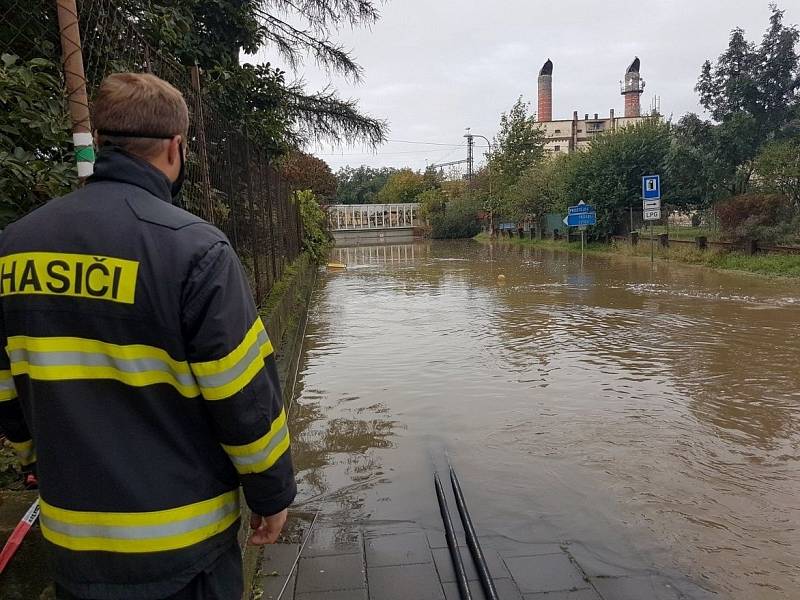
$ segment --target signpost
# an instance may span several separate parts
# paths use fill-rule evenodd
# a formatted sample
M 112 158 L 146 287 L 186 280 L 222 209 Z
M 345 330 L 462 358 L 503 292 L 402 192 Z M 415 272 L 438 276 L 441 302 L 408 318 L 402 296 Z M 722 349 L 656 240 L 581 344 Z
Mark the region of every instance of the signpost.
M 571 227 L 579 227 L 581 232 L 581 243 L 582 259 L 585 245 L 584 239 L 586 227 L 596 225 L 596 214 L 595 210 L 592 206 L 588 205 L 582 201 L 577 205 L 568 207 L 568 215 L 563 221 L 566 226 Z
M 659 175 L 651 175 L 642 177 L 643 218 L 647 222 L 657 221 L 661 219 L 661 181 Z M 650 222 L 651 254 L 651 263 L 654 262 L 654 249 L 653 226 Z

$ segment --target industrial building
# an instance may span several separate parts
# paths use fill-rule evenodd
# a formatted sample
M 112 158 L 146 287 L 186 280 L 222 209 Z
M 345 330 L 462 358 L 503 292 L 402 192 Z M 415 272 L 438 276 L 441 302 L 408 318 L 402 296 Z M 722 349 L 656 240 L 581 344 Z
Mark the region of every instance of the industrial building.
M 620 92 L 625 100 L 625 111 L 622 117 L 616 116 L 615 109 L 611 109 L 608 116 L 601 116 L 597 113 L 586 114 L 580 119 L 578 111 L 574 111 L 571 119 L 553 120 L 553 63 L 549 58 L 540 71 L 538 79 L 538 104 L 537 121 L 545 134 L 546 141 L 545 150 L 551 153 L 569 153 L 588 147 L 592 139 L 599 134 L 619 129 L 652 118 L 660 118 L 657 99 L 654 103 L 649 114 L 641 116 L 641 96 L 644 91 L 645 83 L 640 74 L 640 59 L 636 57 L 625 73 L 624 81 L 620 82 Z

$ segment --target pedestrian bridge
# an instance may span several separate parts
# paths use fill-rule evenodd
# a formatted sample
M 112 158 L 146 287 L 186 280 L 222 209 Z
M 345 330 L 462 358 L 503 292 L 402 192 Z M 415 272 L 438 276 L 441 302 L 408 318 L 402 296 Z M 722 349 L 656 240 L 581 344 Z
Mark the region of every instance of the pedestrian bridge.
M 377 204 L 329 205 L 328 210 L 328 223 L 337 245 L 355 245 L 373 243 L 413 241 L 414 229 L 422 224 L 419 218 L 419 203 L 402 203 L 400 204 Z

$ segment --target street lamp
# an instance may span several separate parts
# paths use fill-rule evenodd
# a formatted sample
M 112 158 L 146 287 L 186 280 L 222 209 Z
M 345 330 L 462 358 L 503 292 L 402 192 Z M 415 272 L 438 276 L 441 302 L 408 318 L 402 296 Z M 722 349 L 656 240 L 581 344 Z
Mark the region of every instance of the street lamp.
M 487 166 L 489 173 L 489 219 L 490 237 L 494 237 L 493 216 L 492 184 L 491 158 L 487 159 Z M 489 149 L 489 156 L 492 152 L 492 143 L 487 137 L 477 134 L 473 134 L 470 132 L 470 128 L 467 128 L 467 133 L 463 136 L 469 140 L 474 137 L 478 137 L 486 141 Z

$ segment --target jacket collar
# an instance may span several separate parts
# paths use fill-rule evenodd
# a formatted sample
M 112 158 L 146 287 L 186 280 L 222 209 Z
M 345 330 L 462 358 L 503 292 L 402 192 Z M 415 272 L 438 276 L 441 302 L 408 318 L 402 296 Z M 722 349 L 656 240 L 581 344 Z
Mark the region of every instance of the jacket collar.
M 87 184 L 106 181 L 125 183 L 139 187 L 162 200 L 172 204 L 171 183 L 166 175 L 146 161 L 130 154 L 117 147 L 104 147 L 99 152 L 95 163 L 93 175 L 87 180 Z

